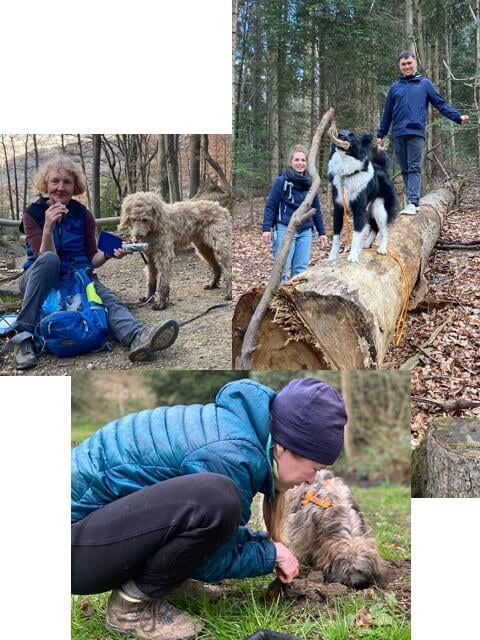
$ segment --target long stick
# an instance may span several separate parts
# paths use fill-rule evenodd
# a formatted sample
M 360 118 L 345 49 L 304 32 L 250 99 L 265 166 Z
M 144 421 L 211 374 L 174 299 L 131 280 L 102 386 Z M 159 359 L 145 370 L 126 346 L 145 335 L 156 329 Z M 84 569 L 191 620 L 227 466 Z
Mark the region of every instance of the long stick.
M 275 291 L 279 284 L 294 234 L 304 221 L 314 214 L 314 210 L 311 205 L 320 185 L 320 179 L 316 166 L 316 161 L 320 140 L 327 124 L 334 117 L 334 111 L 331 107 L 323 116 L 313 138 L 308 157 L 308 170 L 312 178 L 312 184 L 304 201 L 291 217 L 279 254 L 274 263 L 272 271 L 265 290 L 255 311 L 251 318 L 244 337 L 238 369 L 250 371 L 253 354 L 257 347 L 257 341 L 258 331 Z

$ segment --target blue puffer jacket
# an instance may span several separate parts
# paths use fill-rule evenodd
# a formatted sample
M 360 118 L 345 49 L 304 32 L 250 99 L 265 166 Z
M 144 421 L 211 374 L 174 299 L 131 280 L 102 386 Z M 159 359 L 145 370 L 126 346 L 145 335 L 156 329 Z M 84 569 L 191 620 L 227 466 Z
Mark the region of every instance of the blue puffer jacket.
M 265 205 L 262 231 L 269 231 L 279 223 L 288 226 L 290 219 L 293 214 L 303 202 L 308 192 L 308 189 L 303 190 L 299 188 L 282 173 L 282 174 L 275 179 Z M 312 207 L 316 210 L 314 215 L 303 222 L 299 229 L 301 231 L 315 227 L 319 235 L 325 235 L 325 231 L 319 199 L 317 194 L 312 201 Z
M 76 522 L 95 510 L 117 499 L 154 484 L 170 478 L 202 472 L 215 472 L 229 477 L 239 488 L 242 508 L 241 525 L 249 522 L 252 499 L 258 491 L 265 494 L 267 501 L 274 498 L 274 484 L 270 432 L 270 404 L 276 394 L 270 388 L 250 380 L 239 380 L 226 385 L 218 392 L 214 404 L 162 407 L 129 415 L 105 426 L 75 448 L 72 453 L 72 522 Z M 255 533 L 241 526 L 236 534 L 201 566 L 193 577 L 206 581 L 216 581 L 226 578 L 246 577 L 266 574 L 274 570 L 276 552 L 273 543 L 269 541 L 264 533 Z
M 428 103 L 432 104 L 442 115 L 457 123 L 461 124 L 461 114 L 446 100 L 440 95 L 432 82 L 424 76 L 419 74 L 409 77 L 401 77 L 391 85 L 386 101 L 380 126 L 377 132 L 377 137 L 384 138 L 387 134 L 391 124 L 393 122 L 393 138 L 405 135 L 414 135 L 425 137 L 425 131 L 428 113 Z
M 85 206 L 76 200 L 71 199 L 68 204 L 68 213 L 63 219 L 61 224 L 56 224 L 53 231 L 54 245 L 61 262 L 60 271 L 61 276 L 67 275 L 73 270 L 91 267 L 91 263 L 86 254 L 86 220 L 88 211 Z M 40 196 L 38 200 L 27 207 L 26 211 L 42 229 L 45 223 L 45 213 L 49 206 L 47 198 Z M 26 270 L 35 262 L 36 256 L 27 241 L 26 244 L 27 259 L 22 267 Z M 19 228 L 23 232 L 23 224 Z

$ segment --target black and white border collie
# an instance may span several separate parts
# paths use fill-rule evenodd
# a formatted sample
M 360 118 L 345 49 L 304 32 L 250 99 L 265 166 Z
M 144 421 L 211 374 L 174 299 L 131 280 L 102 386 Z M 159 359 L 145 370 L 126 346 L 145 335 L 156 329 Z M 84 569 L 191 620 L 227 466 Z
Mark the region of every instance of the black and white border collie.
M 333 144 L 328 165 L 328 176 L 332 186 L 333 212 L 333 240 L 328 260 L 337 259 L 340 248 L 340 235 L 342 230 L 344 210 L 343 197 L 353 217 L 353 228 L 352 241 L 348 261 L 357 263 L 361 248 L 369 248 L 379 233 L 379 246 L 377 250 L 379 254 L 387 254 L 388 233 L 387 225 L 391 223 L 395 216 L 397 202 L 395 189 L 387 169 L 387 157 L 385 152 L 370 148 L 373 136 L 369 134 L 358 135 L 347 130 L 340 130 L 337 135 L 337 139 L 348 142 L 349 148 L 344 150 Z

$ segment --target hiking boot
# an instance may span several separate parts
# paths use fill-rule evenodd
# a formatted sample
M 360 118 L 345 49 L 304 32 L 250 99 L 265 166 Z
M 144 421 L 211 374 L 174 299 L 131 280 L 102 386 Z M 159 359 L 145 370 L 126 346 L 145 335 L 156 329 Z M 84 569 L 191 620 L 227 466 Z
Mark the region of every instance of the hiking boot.
M 168 600 L 175 602 L 185 595 L 190 595 L 198 597 L 203 597 L 212 602 L 217 601 L 221 599 L 224 591 L 220 586 L 211 584 L 202 583 L 192 579 L 188 579 L 165 596 Z
M 34 345 L 33 338 L 29 337 L 20 342 L 16 350 L 15 359 L 16 369 L 23 370 L 35 367 L 38 361 L 38 357 L 36 353 Z
M 147 327 L 140 331 L 135 337 L 130 346 L 129 357 L 130 361 L 135 362 L 153 360 L 155 352 L 163 350 L 171 346 L 175 341 L 177 337 L 179 329 L 178 323 L 172 319 L 162 324 L 158 324 L 151 327 Z
M 130 635 L 143 640 L 193 640 L 201 625 L 193 617 L 177 608 L 164 599 L 139 600 L 128 596 L 119 590 L 114 590 L 111 594 L 107 605 L 106 622 L 106 627 L 121 634 Z
M 415 204 L 409 202 L 406 207 L 403 208 L 400 212 L 400 214 L 409 215 L 416 215 L 417 213 L 417 208 Z

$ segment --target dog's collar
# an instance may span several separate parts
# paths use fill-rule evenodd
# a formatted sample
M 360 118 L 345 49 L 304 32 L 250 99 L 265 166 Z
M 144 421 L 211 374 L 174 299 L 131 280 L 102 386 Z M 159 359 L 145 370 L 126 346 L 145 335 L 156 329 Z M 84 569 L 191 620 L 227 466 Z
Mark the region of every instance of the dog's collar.
M 314 490 L 306 490 L 302 498 L 301 503 L 301 507 L 305 507 L 309 504 L 312 503 L 325 509 L 327 509 L 333 506 L 333 503 L 329 502 L 330 501 L 323 500 L 317 497 Z

